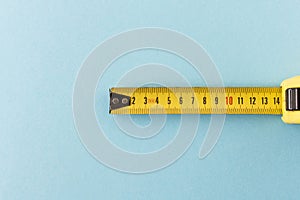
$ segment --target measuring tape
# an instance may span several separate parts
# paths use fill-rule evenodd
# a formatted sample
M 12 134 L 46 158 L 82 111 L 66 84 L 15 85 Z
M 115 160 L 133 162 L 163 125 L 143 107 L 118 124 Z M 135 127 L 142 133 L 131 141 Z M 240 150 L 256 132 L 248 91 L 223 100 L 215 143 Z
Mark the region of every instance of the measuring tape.
M 283 122 L 290 123 L 300 123 L 300 76 L 282 81 L 281 87 L 236 87 L 216 88 L 194 87 L 173 87 L 169 88 L 157 87 L 127 88 L 110 88 L 110 108 L 109 112 L 112 114 L 265 114 L 282 115 Z

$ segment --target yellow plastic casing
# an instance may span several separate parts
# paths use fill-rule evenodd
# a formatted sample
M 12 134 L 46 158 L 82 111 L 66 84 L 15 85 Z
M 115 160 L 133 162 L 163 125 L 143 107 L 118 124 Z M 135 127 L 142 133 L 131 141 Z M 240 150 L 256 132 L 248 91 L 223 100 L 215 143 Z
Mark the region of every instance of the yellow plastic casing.
M 286 90 L 290 88 L 300 88 L 300 76 L 298 76 L 285 80 L 281 83 L 282 91 L 282 98 L 283 102 L 282 107 L 282 112 L 283 114 L 282 119 L 285 123 L 290 124 L 300 124 L 300 111 L 287 111 L 286 108 Z

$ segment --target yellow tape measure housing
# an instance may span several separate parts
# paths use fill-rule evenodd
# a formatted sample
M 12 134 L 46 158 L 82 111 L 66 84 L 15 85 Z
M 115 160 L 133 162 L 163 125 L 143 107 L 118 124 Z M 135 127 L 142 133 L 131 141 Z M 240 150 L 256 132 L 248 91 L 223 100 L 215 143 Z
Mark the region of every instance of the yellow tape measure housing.
M 284 106 L 282 107 L 283 113 L 282 119 L 285 123 L 292 124 L 300 124 L 300 76 L 297 76 L 283 81 L 281 85 L 282 89 L 282 98 L 284 102 Z

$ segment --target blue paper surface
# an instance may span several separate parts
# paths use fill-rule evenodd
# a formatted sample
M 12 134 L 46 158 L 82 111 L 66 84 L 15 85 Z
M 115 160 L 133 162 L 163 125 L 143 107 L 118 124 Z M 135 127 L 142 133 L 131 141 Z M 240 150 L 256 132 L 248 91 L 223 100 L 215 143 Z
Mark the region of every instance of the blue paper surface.
M 193 144 L 181 158 L 167 168 L 151 173 L 138 175 L 119 172 L 105 166 L 92 157 L 87 151 L 79 138 L 73 122 L 72 101 L 73 88 L 77 74 L 82 63 L 93 49 L 107 38 L 124 31 L 144 27 L 160 27 L 178 31 L 194 39 L 205 49 L 216 65 L 226 86 L 279 86 L 283 80 L 300 74 L 300 3 L 296 1 L 259 1 L 255 2 L 217 1 L 158 1 L 2 1 L 0 8 L 0 140 L 0 199 L 300 199 L 300 125 L 285 125 L 278 116 L 227 116 L 221 137 L 212 152 L 203 161 L 198 158 L 199 149 L 210 121 L 210 116 L 201 116 L 198 132 Z M 163 52 L 149 50 L 129 55 L 114 63 L 100 82 L 105 86 L 104 90 L 115 85 L 122 75 L 134 66 L 149 62 L 166 64 L 171 66 L 188 79 L 192 85 L 204 85 L 203 79 L 194 72 L 193 68 L 181 60 Z M 116 126 L 111 116 L 107 113 L 97 113 L 101 125 L 111 139 L 115 144 L 131 151 L 141 152 L 154 150 L 165 144 L 174 136 L 179 120 L 178 116 L 170 116 L 161 134 L 149 141 L 137 141 L 125 135 Z M 149 117 L 134 117 L 136 122 L 142 125 L 149 123 Z

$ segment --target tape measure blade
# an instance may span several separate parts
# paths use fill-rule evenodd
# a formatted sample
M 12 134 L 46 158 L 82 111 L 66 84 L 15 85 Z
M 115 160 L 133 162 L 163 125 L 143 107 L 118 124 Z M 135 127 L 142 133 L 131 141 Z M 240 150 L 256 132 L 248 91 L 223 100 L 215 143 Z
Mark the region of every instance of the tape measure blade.
M 281 88 L 269 87 L 228 87 L 224 88 L 188 87 L 175 87 L 171 88 L 157 87 L 143 87 L 141 88 L 111 88 L 110 92 L 115 95 L 110 95 L 110 113 L 113 114 L 282 114 L 282 101 Z M 123 106 L 118 105 L 113 109 L 111 108 L 114 107 L 112 98 L 116 98 L 116 93 L 118 96 L 118 104 L 124 102 Z

